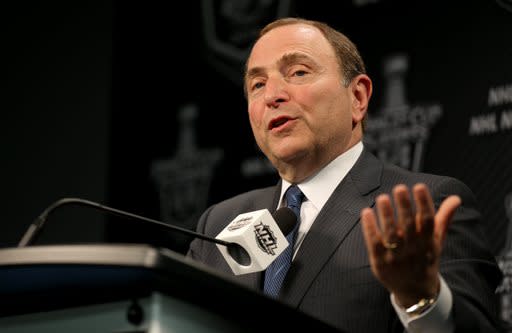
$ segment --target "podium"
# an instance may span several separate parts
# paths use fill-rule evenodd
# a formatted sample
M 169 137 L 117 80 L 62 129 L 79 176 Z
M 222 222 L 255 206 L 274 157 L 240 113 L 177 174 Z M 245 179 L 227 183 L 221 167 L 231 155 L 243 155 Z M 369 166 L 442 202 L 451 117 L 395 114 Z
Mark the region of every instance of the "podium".
M 253 332 L 291 330 L 311 330 L 315 332 L 340 332 L 330 326 L 277 301 L 232 281 L 229 276 L 221 274 L 208 267 L 167 249 L 158 249 L 145 244 L 118 245 L 79 245 L 35 246 L 0 250 L 0 333 L 35 332 L 70 332 L 74 333 L 91 332 L 133 333 L 140 332 L 156 333 L 179 332 Z

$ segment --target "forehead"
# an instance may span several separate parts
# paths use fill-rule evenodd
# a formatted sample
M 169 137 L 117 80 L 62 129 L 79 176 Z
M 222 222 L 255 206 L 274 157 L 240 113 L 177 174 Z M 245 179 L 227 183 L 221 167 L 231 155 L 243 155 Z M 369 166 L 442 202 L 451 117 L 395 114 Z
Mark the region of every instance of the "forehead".
M 316 27 L 304 24 L 292 24 L 275 28 L 260 38 L 253 48 L 247 63 L 247 68 L 258 67 L 266 67 L 278 61 L 283 55 L 291 53 L 300 53 L 319 61 L 336 61 L 334 51 L 332 47 L 320 31 Z

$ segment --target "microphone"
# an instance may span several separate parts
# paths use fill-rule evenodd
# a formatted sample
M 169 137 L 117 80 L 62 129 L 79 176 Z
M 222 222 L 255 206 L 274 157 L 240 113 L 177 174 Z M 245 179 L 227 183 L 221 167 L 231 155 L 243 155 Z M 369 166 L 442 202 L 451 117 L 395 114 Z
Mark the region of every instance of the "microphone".
M 283 233 L 288 234 L 296 226 L 297 219 L 292 210 L 286 207 L 281 208 L 274 213 L 273 217 L 267 209 L 247 213 L 238 215 L 216 238 L 211 237 L 180 227 L 110 207 L 88 200 L 77 198 L 61 198 L 45 209 L 33 222 L 26 231 L 17 247 L 26 247 L 34 242 L 43 228 L 51 213 L 61 206 L 74 205 L 90 207 L 100 211 L 135 220 L 147 222 L 175 231 L 216 244 L 227 262 L 236 275 L 264 270 L 289 245 Z
M 119 216 L 130 219 L 148 222 L 154 224 L 194 237 L 209 241 L 225 247 L 234 248 L 229 251 L 235 252 L 242 252 L 243 249 L 238 249 L 240 245 L 213 238 L 190 230 L 138 215 L 120 210 L 87 200 L 78 198 L 63 198 L 56 201 L 42 212 L 33 222 L 26 231 L 18 245 L 18 247 L 24 247 L 33 243 L 43 228 L 50 214 L 60 207 L 67 205 L 76 205 L 90 207 L 103 212 L 107 212 Z
M 221 240 L 241 245 L 238 247 L 228 247 L 217 245 L 219 250 L 235 275 L 246 274 L 265 270 L 289 245 L 285 235 L 289 234 L 297 224 L 297 216 L 290 208 L 282 207 L 276 211 L 273 215 L 266 209 L 240 214 L 221 231 L 216 237 L 217 240 Z

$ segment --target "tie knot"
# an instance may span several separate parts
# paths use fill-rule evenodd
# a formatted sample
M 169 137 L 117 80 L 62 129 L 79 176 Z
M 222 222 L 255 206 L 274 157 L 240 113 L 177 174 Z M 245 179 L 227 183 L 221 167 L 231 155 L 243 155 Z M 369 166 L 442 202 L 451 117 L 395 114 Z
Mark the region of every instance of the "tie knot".
M 291 185 L 293 186 L 289 187 L 285 195 L 287 204 L 287 207 L 291 208 L 300 220 L 300 208 L 305 196 L 300 189 L 295 185 Z

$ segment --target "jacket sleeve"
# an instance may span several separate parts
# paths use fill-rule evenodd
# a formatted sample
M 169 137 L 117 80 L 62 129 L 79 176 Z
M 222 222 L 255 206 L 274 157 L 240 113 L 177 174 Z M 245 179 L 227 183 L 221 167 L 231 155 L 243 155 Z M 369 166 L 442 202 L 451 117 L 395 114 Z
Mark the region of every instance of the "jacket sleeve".
M 502 277 L 502 273 L 489 249 L 489 244 L 484 233 L 484 222 L 477 210 L 474 196 L 468 187 L 459 181 L 452 178 L 445 178 L 441 183 L 433 188 L 432 193 L 436 206 L 450 194 L 458 194 L 462 200 L 462 205 L 458 208 L 448 232 L 441 257 L 440 272 L 453 294 L 453 305 L 452 312 L 456 332 L 500 332 L 497 311 L 497 299 L 495 291 Z

